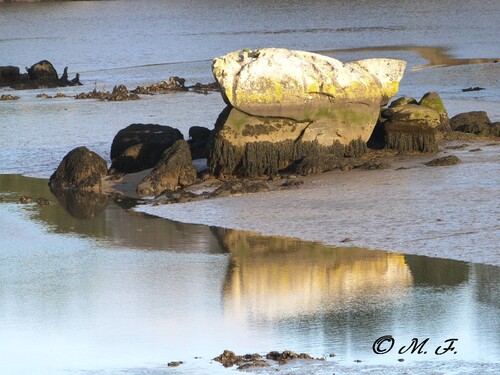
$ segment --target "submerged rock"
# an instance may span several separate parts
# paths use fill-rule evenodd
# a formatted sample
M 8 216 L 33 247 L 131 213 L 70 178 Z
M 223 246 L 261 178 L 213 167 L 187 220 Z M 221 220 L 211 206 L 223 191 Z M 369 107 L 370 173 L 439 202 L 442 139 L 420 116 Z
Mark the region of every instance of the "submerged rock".
M 107 165 L 105 160 L 94 152 L 83 146 L 74 149 L 65 156 L 54 173 L 50 176 L 49 185 L 52 190 L 73 189 L 97 192 L 101 190 L 101 179 L 107 175 Z
M 182 140 L 177 140 L 173 146 L 165 150 L 161 158 L 154 168 L 153 171 L 140 182 L 137 187 L 137 193 L 142 196 L 154 195 L 158 195 L 167 189 L 174 190 L 181 186 L 190 185 L 196 181 L 197 171 L 193 166 L 189 147 L 186 141 Z
M 168 126 L 153 124 L 132 124 L 127 127 L 119 131 L 115 136 L 112 143 L 110 156 L 112 163 L 109 173 L 132 173 L 154 167 L 161 157 L 165 149 L 172 146 L 177 140 L 183 139 L 182 133 L 177 129 Z

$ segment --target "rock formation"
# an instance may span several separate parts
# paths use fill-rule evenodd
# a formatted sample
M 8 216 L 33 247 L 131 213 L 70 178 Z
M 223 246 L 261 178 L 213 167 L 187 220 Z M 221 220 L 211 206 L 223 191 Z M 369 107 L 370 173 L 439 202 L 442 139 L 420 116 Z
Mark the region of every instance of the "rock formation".
M 165 149 L 171 146 L 178 140 L 184 139 L 182 133 L 177 129 L 167 126 L 152 124 L 132 124 L 127 127 L 119 131 L 115 136 L 112 143 L 110 156 L 112 163 L 109 173 L 132 173 L 154 167 L 161 157 Z
M 405 61 L 386 59 L 368 59 L 345 64 L 335 59 L 313 53 L 273 48 L 251 51 L 235 51 L 214 60 L 212 68 L 215 77 L 221 88 L 221 93 L 228 106 L 218 118 L 210 147 L 209 158 L 210 171 L 216 175 L 254 176 L 275 174 L 303 157 L 321 154 L 329 154 L 339 157 L 357 156 L 366 150 L 366 143 L 370 137 L 379 117 L 381 107 L 396 93 L 406 65 Z
M 85 191 L 100 192 L 102 183 L 101 182 L 102 178 L 106 176 L 107 172 L 107 165 L 105 160 L 95 153 L 87 148 L 82 146 L 74 149 L 67 154 L 63 159 L 56 170 L 50 178 L 49 183 L 50 188 L 54 191 L 65 189 L 75 189 Z
M 182 140 L 177 140 L 171 148 L 166 149 L 162 156 L 160 161 L 156 165 L 151 173 L 140 182 L 137 187 L 137 193 L 142 196 L 154 195 L 158 195 L 167 190 L 175 190 L 180 186 L 192 184 L 196 180 L 197 172 L 193 166 L 189 147 L 186 141 Z

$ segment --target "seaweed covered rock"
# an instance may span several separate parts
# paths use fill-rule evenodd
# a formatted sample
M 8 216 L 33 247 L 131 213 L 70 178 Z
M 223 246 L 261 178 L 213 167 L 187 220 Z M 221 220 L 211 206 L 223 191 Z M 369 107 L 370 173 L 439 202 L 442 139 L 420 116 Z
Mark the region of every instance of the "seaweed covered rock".
M 400 106 L 386 109 L 381 113 L 384 118 L 385 142 L 385 147 L 389 149 L 396 149 L 402 151 L 437 152 L 438 148 L 436 137 L 436 133 L 441 123 L 441 118 L 438 112 L 424 106 L 409 104 Z
M 438 93 L 434 92 L 428 92 L 423 96 L 418 104 L 425 107 L 435 110 L 439 114 L 440 118 L 440 124 L 438 130 L 442 132 L 451 132 L 450 121 L 446 109 Z
M 140 124 L 132 124 L 118 132 L 114 138 L 112 143 L 110 156 L 112 161 L 110 173 L 132 173 L 154 167 L 161 157 L 164 151 L 178 140 L 184 139 L 182 133 L 177 129 L 168 126 L 153 124 Z
M 328 117 L 331 108 L 339 109 L 344 108 L 349 111 L 366 117 L 375 118 L 371 126 L 375 125 L 380 106 L 385 104 L 397 91 L 407 63 L 401 60 L 383 59 L 374 59 L 362 60 L 344 64 L 336 59 L 314 53 L 276 48 L 265 48 L 253 51 L 242 50 L 229 53 L 224 56 L 214 59 L 212 66 L 213 74 L 220 86 L 222 95 L 227 104 L 251 115 L 290 118 L 299 121 L 307 121 Z
M 340 157 L 353 157 L 358 156 L 366 152 L 366 140 L 369 134 L 363 139 L 357 131 L 341 124 L 349 122 L 349 116 L 342 117 L 343 111 L 330 120 L 306 121 L 301 122 L 286 118 L 257 117 L 249 115 L 231 107 L 227 107 L 220 115 L 216 123 L 214 132 L 209 149 L 209 171 L 216 176 L 227 176 L 254 177 L 263 175 L 272 176 L 287 168 L 296 161 L 306 156 L 322 154 L 331 154 Z
M 181 186 L 190 185 L 196 181 L 197 174 L 196 170 L 193 166 L 189 146 L 185 140 L 178 140 L 169 148 L 165 150 L 161 158 L 150 174 L 143 179 L 137 186 L 137 193 L 142 196 L 154 195 L 158 195 L 167 190 L 174 190 Z
M 55 191 L 63 189 L 76 189 L 86 191 L 100 192 L 101 188 L 101 179 L 107 175 L 107 165 L 105 160 L 94 152 L 83 146 L 74 149 L 67 154 L 63 159 L 56 170 L 50 178 L 49 183 L 50 188 Z
M 471 133 L 484 136 L 492 135 L 496 135 L 497 131 L 488 116 L 486 112 L 482 111 L 471 111 L 473 112 L 460 113 L 450 119 L 450 123 L 451 127 L 454 131 L 458 131 L 467 133 Z

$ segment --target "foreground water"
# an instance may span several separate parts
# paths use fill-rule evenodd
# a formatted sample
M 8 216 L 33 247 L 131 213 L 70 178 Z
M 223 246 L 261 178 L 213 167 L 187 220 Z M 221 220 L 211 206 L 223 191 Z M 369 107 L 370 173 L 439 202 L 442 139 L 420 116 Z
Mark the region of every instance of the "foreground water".
M 470 110 L 486 110 L 493 121 L 500 121 L 500 64 L 492 62 L 500 56 L 498 40 L 500 7 L 497 1 L 292 1 L 147 1 L 70 2 L 27 4 L 0 4 L 0 65 L 28 66 L 45 58 L 52 62 L 60 74 L 67 65 L 71 76 L 80 71 L 84 87 L 20 91 L 2 88 L 0 92 L 21 96 L 18 101 L 0 103 L 0 196 L 0 266 L 0 372 L 10 374 L 43 373 L 225 373 L 230 371 L 209 360 L 227 349 L 242 353 L 289 349 L 327 357 L 327 361 L 281 368 L 288 373 L 499 373 L 499 268 L 488 265 L 354 248 L 332 248 L 316 243 L 178 223 L 127 212 L 128 202 L 98 196 L 89 201 L 79 196 L 62 197 L 59 203 L 44 207 L 16 204 L 21 194 L 52 199 L 44 180 L 28 179 L 18 175 L 49 177 L 68 150 L 84 144 L 108 159 L 112 138 L 120 129 L 134 122 L 163 124 L 179 128 L 186 136 L 191 125 L 212 127 L 224 106 L 219 93 L 202 95 L 191 93 L 142 97 L 140 101 L 116 103 L 76 100 L 70 97 L 46 100 L 36 97 L 40 93 L 72 95 L 97 89 L 105 91 L 122 82 L 130 88 L 159 81 L 175 75 L 187 78 L 188 84 L 212 81 L 210 59 L 240 48 L 282 47 L 320 52 L 346 61 L 371 57 L 395 57 L 409 61 L 399 94 L 418 98 L 431 89 L 440 92 L 450 115 Z M 481 167 L 464 180 L 452 169 L 453 182 L 465 183 L 460 223 L 467 223 L 469 205 L 478 200 L 484 210 L 474 210 L 475 247 L 484 244 L 483 228 L 493 248 L 480 248 L 481 253 L 498 254 L 498 207 L 493 185 L 498 168 L 491 146 L 466 166 L 478 162 Z M 328 220 L 313 220 L 324 195 L 319 195 L 315 207 L 305 207 L 311 225 L 293 235 L 333 232 Z M 429 355 L 398 355 L 396 348 L 409 344 L 414 337 L 422 341 L 429 337 Z M 388 355 L 374 355 L 371 344 L 382 335 L 393 335 L 397 345 Z M 433 355 L 435 346 L 456 337 L 457 354 Z M 444 211 L 447 219 L 458 213 L 447 211 L 436 190 L 432 212 Z M 479 194 L 469 199 L 470 185 L 486 189 L 491 196 Z M 446 249 L 448 239 L 436 236 L 431 241 Z M 186 361 L 179 369 L 167 368 L 167 361 Z M 402 234 L 397 251 L 403 251 L 409 237 Z M 481 86 L 483 91 L 463 93 L 462 88 Z M 247 209 L 241 204 L 233 212 L 235 216 Z M 474 177 L 489 176 L 477 185 Z M 488 154 L 487 164 L 479 162 Z
M 458 366 L 465 372 L 497 373 L 500 368 L 497 355 L 500 349 L 500 268 L 492 266 L 355 248 L 333 248 L 317 243 L 204 226 L 182 224 L 129 212 L 127 202 L 110 199 L 99 205 L 80 201 L 81 207 L 50 195 L 46 180 L 4 174 L 0 180 L 0 330 L 1 372 L 9 374 L 36 373 L 173 373 L 166 363 L 180 360 L 186 363 L 176 370 L 185 373 L 223 373 L 231 371 L 210 360 L 227 348 L 240 354 L 289 349 L 328 359 L 320 362 L 294 363 L 284 368 L 291 373 L 376 372 L 426 371 L 431 365 L 433 373 L 447 373 Z M 374 354 L 372 347 L 375 340 L 384 335 L 392 335 L 396 341 L 395 349 L 384 355 Z M 426 354 L 396 353 L 400 347 L 410 345 L 412 338 L 427 339 Z M 17 204 L 20 194 L 50 199 L 54 204 L 46 206 Z M 437 356 L 433 351 L 451 338 L 456 338 L 455 351 Z M 80 209 L 95 206 L 96 210 Z

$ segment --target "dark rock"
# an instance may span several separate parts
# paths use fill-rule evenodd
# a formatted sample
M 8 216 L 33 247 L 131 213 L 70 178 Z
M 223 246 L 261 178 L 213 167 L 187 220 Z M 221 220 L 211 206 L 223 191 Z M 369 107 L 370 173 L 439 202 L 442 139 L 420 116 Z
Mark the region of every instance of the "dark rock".
M 28 73 L 30 79 L 34 81 L 44 82 L 52 84 L 56 84 L 58 81 L 58 76 L 57 72 L 53 66 L 48 60 L 43 60 L 39 62 L 26 69 Z
M 52 190 L 71 189 L 76 189 L 96 192 L 101 190 L 101 179 L 107 175 L 107 165 L 105 160 L 95 153 L 84 147 L 78 147 L 69 152 L 63 159 L 56 170 L 50 178 L 49 183 Z
M 428 92 L 420 99 L 419 105 L 435 110 L 439 114 L 440 118 L 440 124 L 437 131 L 447 132 L 451 131 L 450 123 L 448 115 L 444 105 L 438 93 L 434 92 Z
M 298 354 L 294 352 L 289 350 L 286 350 L 281 353 L 277 351 L 273 351 L 269 352 L 266 356 L 266 359 L 270 359 L 276 361 L 280 364 L 286 364 L 289 360 L 298 359 L 311 359 L 309 360 L 315 359 L 309 355 L 304 353 Z
M 466 92 L 479 91 L 484 90 L 486 89 L 481 87 L 475 86 L 477 87 L 471 87 L 464 89 L 462 89 L 462 92 Z
M 425 165 L 434 167 L 435 166 L 447 166 L 454 165 L 460 163 L 460 159 L 454 155 L 450 155 L 448 156 L 442 157 L 434 159 L 426 163 L 425 164 Z
M 207 158 L 208 156 L 208 150 L 209 140 L 211 135 L 211 131 L 207 128 L 198 126 L 194 126 L 189 129 L 189 138 L 188 143 L 190 147 L 192 158 L 193 160 Z
M 423 106 L 409 104 L 387 109 L 382 112 L 382 116 L 386 119 L 384 123 L 385 133 L 385 147 L 389 149 L 395 149 L 401 151 L 438 152 L 438 147 L 436 137 L 437 130 L 441 123 L 441 119 L 439 113 L 434 110 Z
M 450 119 L 450 123 L 452 130 L 461 132 L 477 134 L 477 135 L 486 136 L 491 134 L 493 126 L 486 112 L 482 111 L 471 111 L 473 112 L 460 113 Z
M 52 205 L 52 202 L 50 200 L 43 198 L 38 198 L 36 201 L 36 203 L 40 206 L 45 206 Z
M 166 189 L 174 190 L 181 186 L 190 185 L 196 181 L 197 173 L 192 164 L 191 154 L 187 142 L 183 140 L 178 140 L 169 148 L 165 150 L 161 158 L 154 168 L 152 172 L 141 181 L 137 187 L 137 193 L 142 196 L 155 195 L 159 195 Z
M 132 124 L 117 133 L 113 140 L 111 148 L 111 156 L 112 164 L 110 173 L 131 173 L 154 167 L 161 157 L 165 149 L 172 146 L 177 140 L 182 140 L 184 135 L 177 129 L 167 126 L 152 124 Z
M 0 66 L 0 87 L 5 86 L 9 86 L 18 82 L 21 80 L 21 76 L 20 71 L 18 67 L 10 66 Z

